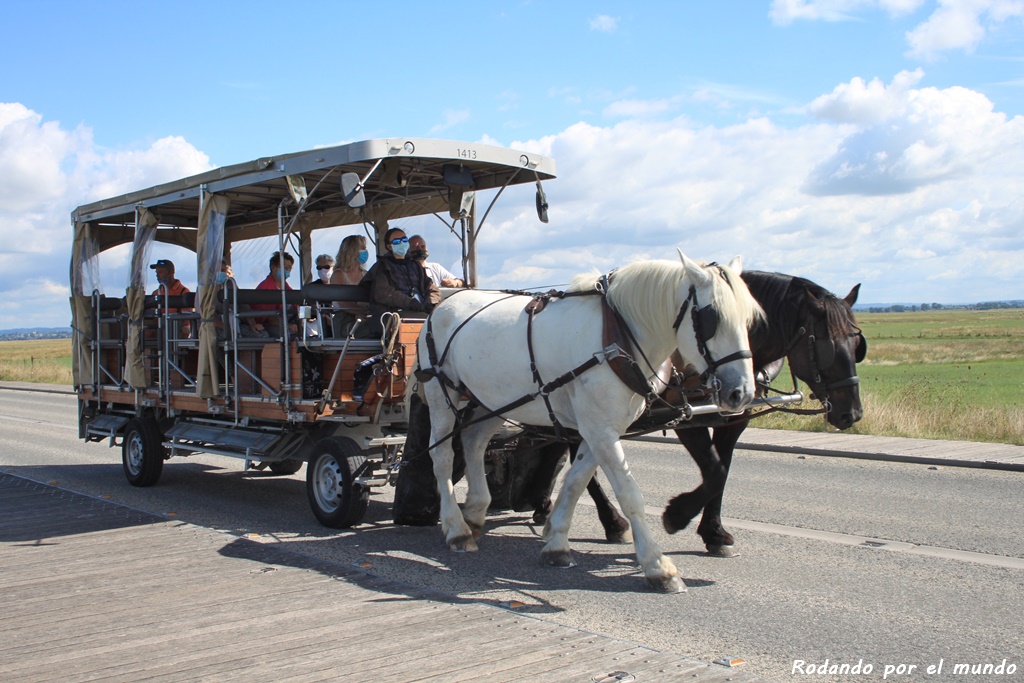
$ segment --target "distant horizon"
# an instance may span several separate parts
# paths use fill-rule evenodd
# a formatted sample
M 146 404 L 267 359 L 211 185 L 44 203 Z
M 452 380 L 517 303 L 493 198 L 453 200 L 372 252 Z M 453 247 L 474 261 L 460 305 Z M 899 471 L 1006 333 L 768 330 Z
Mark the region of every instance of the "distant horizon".
M 1024 299 L 995 299 L 982 301 L 957 303 L 925 302 L 862 303 L 858 303 L 853 306 L 854 312 L 869 312 L 868 309 L 875 308 L 890 308 L 895 306 L 914 307 L 919 307 L 926 304 L 930 307 L 937 303 L 943 308 L 956 308 L 977 306 L 983 304 L 1017 304 L 1009 308 L 1024 308 Z M 53 332 L 71 332 L 71 324 L 63 326 L 0 329 L 0 338 L 8 335 Z

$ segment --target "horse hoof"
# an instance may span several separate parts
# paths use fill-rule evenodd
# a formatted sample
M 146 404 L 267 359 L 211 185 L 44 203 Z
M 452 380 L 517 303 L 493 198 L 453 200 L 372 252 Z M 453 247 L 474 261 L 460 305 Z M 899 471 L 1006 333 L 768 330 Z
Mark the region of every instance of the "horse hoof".
M 467 523 L 467 526 L 469 526 L 470 531 L 474 540 L 478 540 L 483 534 L 483 525 L 479 525 L 475 524 Z
M 709 555 L 716 557 L 730 558 L 737 557 L 741 554 L 736 550 L 734 545 L 707 545 L 707 551 Z
M 549 516 L 548 511 L 542 510 L 538 510 L 534 512 L 532 517 L 534 524 L 539 525 L 547 524 L 546 523 Z
M 683 581 L 677 576 L 658 578 L 647 577 L 647 582 L 650 587 L 657 592 L 670 594 L 686 592 L 686 587 Z
M 450 549 L 455 552 L 475 552 L 479 549 L 474 538 L 470 536 L 459 536 L 450 540 L 448 544 Z
M 567 551 L 542 551 L 541 556 L 541 563 L 548 566 L 563 568 L 571 568 L 577 566 L 573 559 L 571 552 Z

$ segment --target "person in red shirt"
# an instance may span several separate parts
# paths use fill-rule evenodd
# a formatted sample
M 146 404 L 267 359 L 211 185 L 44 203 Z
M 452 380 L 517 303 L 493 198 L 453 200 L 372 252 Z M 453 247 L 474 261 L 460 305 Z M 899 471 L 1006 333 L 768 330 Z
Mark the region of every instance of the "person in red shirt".
M 172 261 L 165 259 L 160 259 L 149 267 L 154 270 L 159 284 L 153 292 L 153 296 L 162 297 L 166 294 L 170 296 L 180 296 L 190 292 L 175 276 L 175 267 Z M 191 336 L 191 322 L 182 320 L 180 327 L 181 336 L 187 338 Z M 166 312 L 170 314 L 185 312 L 191 312 L 193 308 L 169 308 Z
M 279 291 L 284 287 L 287 291 L 292 289 L 286 282 L 291 273 L 294 262 L 294 258 L 289 254 L 283 253 L 284 268 L 281 267 L 282 256 L 281 252 L 275 252 L 271 257 L 269 263 L 269 273 L 265 279 L 257 285 L 256 289 Z M 266 329 L 271 337 L 282 337 L 281 316 L 271 316 L 266 318 L 254 318 L 253 323 L 261 325 Z M 251 304 L 251 310 L 281 310 L 281 304 Z M 296 326 L 290 326 L 291 332 L 296 330 Z M 292 311 L 294 305 L 287 310 Z

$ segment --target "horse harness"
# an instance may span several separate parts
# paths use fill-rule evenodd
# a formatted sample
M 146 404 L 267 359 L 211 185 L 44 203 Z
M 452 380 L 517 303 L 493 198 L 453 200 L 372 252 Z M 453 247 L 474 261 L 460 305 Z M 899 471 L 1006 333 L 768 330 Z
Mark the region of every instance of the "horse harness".
M 436 378 L 446 387 L 454 391 L 456 396 L 468 398 L 471 408 L 461 412 L 446 391 L 445 398 L 457 419 L 452 432 L 433 444 L 431 448 L 453 437 L 468 426 L 511 411 L 540 397 L 544 402 L 554 429 L 556 440 L 566 441 L 566 429 L 558 422 L 548 395 L 604 362 L 629 389 L 644 397 L 647 411 L 654 402 L 662 403 L 674 413 L 672 419 L 677 420 L 688 414 L 686 410 L 668 403 L 652 388 L 639 364 L 629 352 L 630 347 L 636 350 L 653 373 L 657 371 L 649 360 L 622 316 L 608 301 L 607 293 L 614 270 L 600 278 L 593 290 L 567 292 L 552 290 L 539 294 L 521 291 L 502 290 L 507 296 L 490 302 L 474 312 L 457 326 L 449 337 L 441 355 L 437 355 L 432 328 L 432 317 L 428 317 L 425 331 L 429 368 L 417 370 L 415 374 L 419 382 Z M 482 406 L 464 384 L 455 384 L 441 369 L 457 333 L 475 317 L 491 306 L 516 296 L 531 296 L 524 309 L 527 314 L 527 346 L 533 380 L 537 385 L 537 391 L 525 395 L 503 406 L 476 417 L 472 416 L 473 409 Z M 533 342 L 533 322 L 536 315 L 545 309 L 553 299 L 601 295 L 602 313 L 602 341 L 604 348 L 573 369 L 546 383 L 537 368 Z M 752 357 L 749 350 L 737 352 L 715 362 L 707 347 L 707 341 L 716 333 L 719 320 L 718 312 L 710 305 L 700 308 L 697 302 L 695 286 L 691 285 L 687 298 L 680 308 L 672 329 L 677 330 L 687 310 L 691 312 L 698 348 L 708 364 L 708 369 L 700 376 L 705 383 L 715 368 L 733 360 Z

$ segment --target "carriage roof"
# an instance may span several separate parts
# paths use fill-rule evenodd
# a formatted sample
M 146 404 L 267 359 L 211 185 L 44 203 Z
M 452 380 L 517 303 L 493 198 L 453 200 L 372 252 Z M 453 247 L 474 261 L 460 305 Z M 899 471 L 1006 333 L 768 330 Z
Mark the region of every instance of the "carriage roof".
M 79 206 L 72 214 L 74 224 L 90 223 L 98 229 L 94 233 L 100 251 L 133 240 L 137 206 L 151 210 L 160 220 L 157 240 L 177 243 L 193 249 L 203 192 L 225 195 L 230 199 L 230 210 L 225 220 L 225 239 L 230 242 L 277 234 L 279 208 L 292 194 L 290 185 L 304 186 L 311 195 L 303 213 L 319 228 L 357 224 L 449 211 L 453 191 L 485 190 L 555 178 L 555 160 L 541 155 L 478 143 L 416 138 L 384 138 L 258 159 L 225 167 L 153 187 Z M 364 181 L 365 207 L 350 206 L 338 181 L 347 173 L 355 173 Z

